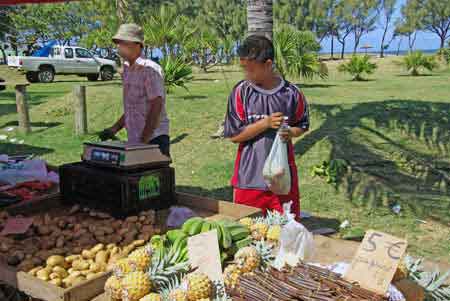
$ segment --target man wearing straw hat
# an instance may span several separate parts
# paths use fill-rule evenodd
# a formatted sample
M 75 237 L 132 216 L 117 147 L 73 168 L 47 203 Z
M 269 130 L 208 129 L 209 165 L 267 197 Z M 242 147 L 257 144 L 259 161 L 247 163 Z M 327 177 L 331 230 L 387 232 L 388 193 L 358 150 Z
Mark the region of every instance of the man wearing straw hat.
M 165 156 L 170 156 L 169 120 L 166 113 L 164 81 L 161 67 L 154 62 L 141 56 L 144 45 L 143 41 L 144 37 L 142 28 L 135 24 L 122 24 L 119 29 L 113 40 L 117 47 L 119 55 L 124 59 L 124 67 L 122 76 L 123 80 L 123 91 L 124 113 L 118 121 L 110 128 L 103 131 L 100 137 L 108 139 L 113 136 L 123 128 L 126 128 L 128 135 L 128 142 L 134 143 L 158 144 L 161 151 Z

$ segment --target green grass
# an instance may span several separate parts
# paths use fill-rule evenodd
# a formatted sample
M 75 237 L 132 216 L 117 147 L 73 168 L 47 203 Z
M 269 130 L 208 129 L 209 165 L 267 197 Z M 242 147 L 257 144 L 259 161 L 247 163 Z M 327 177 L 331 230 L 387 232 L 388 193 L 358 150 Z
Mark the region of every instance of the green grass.
M 309 133 L 295 142 L 302 197 L 301 207 L 319 217 L 318 224 L 336 227 L 346 218 L 356 227 L 380 230 L 409 239 L 409 253 L 443 261 L 450 261 L 450 195 L 448 184 L 441 175 L 450 174 L 450 85 L 450 71 L 442 69 L 426 76 L 411 77 L 394 62 L 397 58 L 378 59 L 379 69 L 366 82 L 351 82 L 349 77 L 336 72 L 337 62 L 329 62 L 330 75 L 328 80 L 292 81 L 300 84 L 311 106 L 312 126 Z M 167 107 L 171 121 L 172 152 L 178 189 L 229 200 L 233 197 L 229 182 L 233 168 L 236 146 L 227 141 L 209 139 L 223 118 L 229 92 L 242 75 L 237 67 L 217 68 L 208 74 L 196 73 L 187 93 L 184 89 L 176 89 L 168 97 Z M 55 164 L 79 160 L 83 141 L 94 139 L 93 135 L 80 138 L 73 136 L 73 116 L 70 94 L 73 84 L 88 84 L 88 129 L 93 133 L 111 125 L 122 112 L 120 81 L 89 83 L 82 78 L 61 76 L 56 79 L 62 81 L 47 85 L 33 84 L 29 88 L 32 121 L 36 127 L 31 135 L 25 137 L 15 133 L 6 133 L 26 142 L 22 145 L 0 142 L 0 152 L 30 152 L 38 154 Z M 352 164 L 352 172 L 344 178 L 338 190 L 321 179 L 310 177 L 311 166 L 333 158 L 345 159 Z M 0 93 L 0 130 L 16 122 L 13 89 Z M 402 204 L 401 215 L 394 215 L 388 207 L 395 203 Z M 0 76 L 19 76 L 15 73 L 0 69 Z M 425 224 L 417 220 L 426 220 Z

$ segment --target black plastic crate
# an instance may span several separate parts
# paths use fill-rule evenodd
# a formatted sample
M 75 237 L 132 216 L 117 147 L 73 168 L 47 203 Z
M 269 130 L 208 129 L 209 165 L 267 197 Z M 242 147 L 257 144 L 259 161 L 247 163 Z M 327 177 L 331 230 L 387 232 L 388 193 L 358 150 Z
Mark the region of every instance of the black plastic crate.
M 81 204 L 88 207 L 110 213 L 115 216 L 124 216 L 150 209 L 157 210 L 166 209 L 176 203 L 175 188 L 175 181 L 174 168 L 168 167 L 143 171 L 127 171 L 108 169 L 88 165 L 81 162 L 79 163 L 68 164 L 60 166 L 60 189 L 64 202 L 74 204 Z

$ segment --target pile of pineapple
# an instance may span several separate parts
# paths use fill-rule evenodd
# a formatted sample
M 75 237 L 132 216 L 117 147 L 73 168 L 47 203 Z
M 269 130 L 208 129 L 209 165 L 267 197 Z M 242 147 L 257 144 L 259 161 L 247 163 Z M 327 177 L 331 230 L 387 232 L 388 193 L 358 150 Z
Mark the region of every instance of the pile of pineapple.
M 145 246 L 133 252 L 126 258 L 119 260 L 113 267 L 113 276 L 110 277 L 105 284 L 105 291 L 111 301 L 155 301 L 162 300 L 185 301 L 210 300 L 213 294 L 214 288 L 213 282 L 205 275 L 200 273 L 192 273 L 188 274 L 190 267 L 185 258 L 181 257 L 180 252 L 168 251 L 163 247 L 150 243 Z
M 266 217 L 250 218 L 243 218 L 238 222 L 247 227 L 251 231 L 251 235 L 254 240 L 257 241 L 265 240 L 273 244 L 278 245 L 280 239 L 281 229 L 288 221 L 287 217 L 279 212 L 273 211 L 274 212 L 268 211 Z

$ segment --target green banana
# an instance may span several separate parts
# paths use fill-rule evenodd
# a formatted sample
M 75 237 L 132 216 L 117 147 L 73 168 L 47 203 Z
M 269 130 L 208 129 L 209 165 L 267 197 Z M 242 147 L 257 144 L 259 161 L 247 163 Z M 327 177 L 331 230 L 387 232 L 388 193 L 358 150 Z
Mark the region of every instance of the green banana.
M 230 231 L 225 227 L 219 224 L 220 231 L 222 232 L 222 246 L 225 250 L 226 249 L 230 248 L 233 242 L 232 236 Z
M 243 239 L 247 237 L 251 234 L 249 230 L 245 227 L 241 227 L 237 228 L 234 228 L 228 231 L 231 233 L 232 241 L 238 241 Z
M 223 233 L 222 233 L 220 225 L 213 221 L 210 222 L 211 226 L 211 230 L 216 229 L 217 233 L 218 240 L 219 246 L 219 247 L 223 247 L 222 245 L 222 241 Z
M 235 243 L 238 249 L 244 248 L 245 247 L 251 244 L 253 240 L 250 236 L 246 238 L 236 242 L 237 243 Z
M 187 242 L 188 238 L 186 237 L 179 237 L 174 243 L 171 248 L 172 250 L 177 251 L 178 251 L 186 247 L 187 246 Z
M 179 229 L 174 229 L 176 230 L 171 230 L 167 231 L 166 236 L 169 241 L 173 244 L 178 238 L 183 236 L 186 237 L 186 235 L 183 231 Z
M 201 233 L 203 233 L 207 232 L 211 230 L 211 223 L 207 221 L 204 221 L 203 225 L 202 226 Z
M 183 226 L 182 227 L 182 231 L 186 233 L 187 234 L 189 234 L 190 230 L 191 229 L 193 224 L 197 223 L 198 221 L 202 221 L 203 219 L 199 217 L 193 217 L 184 222 Z
M 222 266 L 229 257 L 229 255 L 227 253 L 223 252 L 221 254 L 221 260 Z
M 204 220 L 202 219 L 200 219 L 193 222 L 189 229 L 188 235 L 191 236 L 197 235 L 197 234 L 201 233 L 202 226 L 204 222 Z

